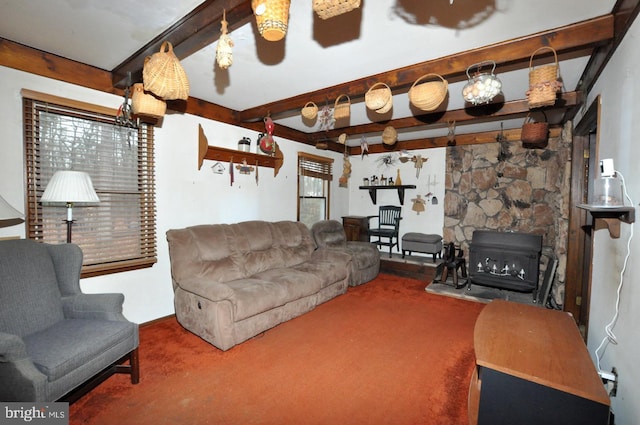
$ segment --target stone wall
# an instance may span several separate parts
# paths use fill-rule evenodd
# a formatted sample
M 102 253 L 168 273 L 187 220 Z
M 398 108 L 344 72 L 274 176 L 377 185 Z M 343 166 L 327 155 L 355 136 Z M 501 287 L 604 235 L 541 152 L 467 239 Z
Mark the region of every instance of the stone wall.
M 552 253 L 559 260 L 554 291 L 554 300 L 561 305 L 563 301 L 563 283 L 565 278 L 571 168 L 571 122 L 565 126 L 560 137 L 549 139 L 546 149 L 524 149 L 521 142 L 500 142 L 484 144 L 448 147 L 445 201 L 445 220 L 443 232 L 443 240 L 461 245 L 468 259 L 468 249 L 474 230 L 512 231 L 538 234 L 543 236 L 543 254 Z M 541 276 L 546 268 L 546 257 L 541 264 Z

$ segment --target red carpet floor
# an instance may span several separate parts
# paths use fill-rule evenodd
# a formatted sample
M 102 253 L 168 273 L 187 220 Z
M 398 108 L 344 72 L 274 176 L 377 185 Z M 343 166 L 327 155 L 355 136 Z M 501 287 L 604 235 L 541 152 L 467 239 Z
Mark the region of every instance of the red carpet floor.
M 306 314 L 276 327 L 226 352 L 221 351 L 185 330 L 172 317 L 140 328 L 141 383 L 133 386 L 126 375 L 115 375 L 70 407 L 70 424 L 390 424 L 467 425 L 467 393 L 474 361 L 472 336 L 474 323 L 484 304 L 425 293 L 425 282 L 382 274 L 373 281 L 355 288 Z

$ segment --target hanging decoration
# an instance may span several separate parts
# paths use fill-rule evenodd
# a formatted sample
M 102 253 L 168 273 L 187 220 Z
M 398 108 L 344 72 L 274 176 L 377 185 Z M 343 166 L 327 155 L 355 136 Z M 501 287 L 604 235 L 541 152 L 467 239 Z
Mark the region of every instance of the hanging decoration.
M 412 206 L 412 210 L 417 212 L 417 215 L 421 214 L 420 213 L 425 211 L 425 207 L 426 201 L 424 198 L 423 199 L 419 193 L 415 198 L 411 200 L 413 204 Z
M 361 147 L 361 158 L 362 160 L 365 155 L 368 155 L 368 143 L 366 137 L 363 135 L 361 138 L 360 149 Z
M 144 89 L 153 93 L 157 96 L 165 100 L 188 100 L 190 88 L 186 73 L 179 60 L 174 53 L 172 44 L 165 40 L 161 45 L 160 50 L 151 56 L 146 58 L 143 67 L 143 77 Z
M 122 127 L 131 128 L 135 129 L 138 128 L 138 122 L 133 117 L 132 105 L 129 101 L 130 97 L 131 81 L 131 74 L 129 71 L 127 78 L 127 84 L 124 91 L 124 97 L 122 105 L 118 109 L 115 119 L 115 124 Z
M 318 116 L 319 126 L 320 130 L 329 131 L 333 126 L 335 121 L 333 115 L 332 109 L 327 102 L 320 110 Z
M 228 69 L 232 65 L 233 61 L 233 55 L 232 48 L 234 44 L 232 40 L 228 34 L 228 23 L 226 20 L 226 10 L 223 10 L 223 19 L 221 23 L 221 34 L 219 38 L 216 50 L 216 61 L 219 67 L 223 69 Z
M 453 121 L 449 121 L 448 124 L 448 140 L 447 145 L 450 146 L 456 146 L 455 133 L 456 124 L 455 120 Z
M 349 159 L 347 152 L 345 150 L 343 168 L 343 173 L 341 177 L 339 179 L 339 186 L 342 187 L 348 187 L 348 179 L 350 178 L 352 170 L 352 166 Z
M 252 171 L 253 173 L 254 167 L 249 165 L 248 166 L 247 160 L 243 159 L 241 164 L 236 165 L 236 169 L 238 169 L 240 174 L 247 175 L 251 174 Z
M 264 153 L 269 154 L 273 154 L 274 150 L 273 131 L 274 133 L 275 125 L 272 119 L 268 116 L 264 118 L 265 127 L 267 134 L 262 137 L 259 141 L 260 148 Z

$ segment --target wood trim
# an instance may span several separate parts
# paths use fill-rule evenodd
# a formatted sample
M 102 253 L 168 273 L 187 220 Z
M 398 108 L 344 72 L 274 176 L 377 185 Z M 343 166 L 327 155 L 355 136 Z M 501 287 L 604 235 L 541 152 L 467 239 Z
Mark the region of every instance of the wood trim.
M 95 113 L 114 116 L 115 117 L 117 113 L 116 109 L 93 104 L 43 93 L 22 88 L 21 91 L 21 96 L 31 99 L 43 102 L 50 103 L 70 108 L 78 109 Z

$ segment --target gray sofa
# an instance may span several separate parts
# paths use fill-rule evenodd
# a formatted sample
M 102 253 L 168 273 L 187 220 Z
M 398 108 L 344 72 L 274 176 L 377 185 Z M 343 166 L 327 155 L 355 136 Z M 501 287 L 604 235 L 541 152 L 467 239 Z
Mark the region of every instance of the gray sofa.
M 113 373 L 130 373 L 132 383 L 139 383 L 138 352 L 138 325 L 128 321 L 122 314 L 123 294 L 85 294 L 80 291 L 79 281 L 83 256 L 80 248 L 73 244 L 52 245 L 28 240 L 0 240 L 0 400 L 27 402 L 74 401 L 92 387 Z M 130 365 L 120 365 L 127 358 Z
M 378 275 L 380 267 L 380 252 L 375 244 L 369 242 L 357 241 L 347 241 L 345 232 L 341 223 L 335 220 L 323 220 L 315 223 L 311 228 L 311 231 L 318 248 L 326 248 L 338 250 L 347 253 L 352 256 L 350 279 L 349 286 L 356 286 L 372 280 Z
M 290 221 L 271 222 L 261 221 L 248 221 L 243 223 L 202 225 L 167 231 L 176 317 L 182 326 L 222 350 L 226 350 L 279 324 L 311 310 L 317 305 L 346 292 L 349 281 L 351 255 L 331 249 L 317 249 L 309 229 L 303 223 Z

